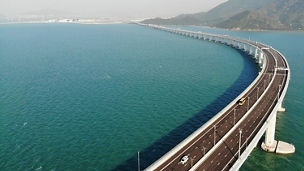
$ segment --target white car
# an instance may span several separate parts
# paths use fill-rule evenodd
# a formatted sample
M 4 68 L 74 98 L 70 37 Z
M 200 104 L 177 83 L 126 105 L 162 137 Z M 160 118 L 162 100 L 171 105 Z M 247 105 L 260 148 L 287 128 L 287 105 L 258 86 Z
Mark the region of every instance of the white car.
M 188 161 L 189 157 L 186 155 L 182 157 L 180 162 L 183 164 L 184 164 Z

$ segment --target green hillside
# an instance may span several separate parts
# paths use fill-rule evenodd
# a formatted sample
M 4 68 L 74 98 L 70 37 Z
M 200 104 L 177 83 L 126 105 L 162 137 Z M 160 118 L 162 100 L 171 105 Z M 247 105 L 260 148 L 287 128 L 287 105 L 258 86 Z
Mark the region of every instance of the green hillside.
M 218 6 L 206 13 L 188 14 L 180 15 L 174 18 L 166 19 L 157 18 L 143 21 L 143 23 L 157 24 L 180 25 L 193 25 L 214 26 L 222 28 L 235 29 L 239 29 L 280 30 L 304 30 L 304 0 L 230 0 Z
M 173 18 L 167 19 L 156 18 L 143 21 L 143 23 L 158 24 L 184 25 L 214 25 L 231 17 L 241 12 L 248 10 L 253 10 L 257 9 L 261 7 L 265 4 L 275 1 L 276 0 L 230 0 L 214 8 L 207 12 L 203 12 L 192 14 L 183 14 Z
M 233 29 L 231 28 L 248 29 L 256 29 L 279 30 L 304 30 L 304 0 L 279 0 L 259 9 L 254 11 L 246 11 L 238 14 L 225 21 L 216 24 L 217 27 L 226 28 Z

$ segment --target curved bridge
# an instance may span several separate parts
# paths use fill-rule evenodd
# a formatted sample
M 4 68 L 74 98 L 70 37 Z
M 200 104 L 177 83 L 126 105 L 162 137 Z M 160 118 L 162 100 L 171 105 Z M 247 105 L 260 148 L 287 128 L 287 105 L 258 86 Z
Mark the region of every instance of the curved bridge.
M 262 69 L 256 79 L 251 83 L 249 87 L 227 106 L 206 123 L 175 147 L 147 168 L 145 170 L 238 170 L 258 143 L 264 133 L 266 132 L 264 141 L 261 146 L 266 151 L 286 154 L 295 152 L 295 147 L 291 144 L 274 140 L 275 134 L 276 115 L 278 111 L 286 111 L 282 106 L 282 102 L 284 98 L 289 84 L 290 76 L 290 71 L 289 66 L 285 58 L 280 52 L 269 46 L 264 44 L 247 40 L 231 37 L 227 35 L 210 34 L 160 26 L 156 25 L 136 23 L 137 24 L 181 35 L 225 44 L 246 52 L 254 58 Z M 184 157 L 184 161 L 180 160 Z

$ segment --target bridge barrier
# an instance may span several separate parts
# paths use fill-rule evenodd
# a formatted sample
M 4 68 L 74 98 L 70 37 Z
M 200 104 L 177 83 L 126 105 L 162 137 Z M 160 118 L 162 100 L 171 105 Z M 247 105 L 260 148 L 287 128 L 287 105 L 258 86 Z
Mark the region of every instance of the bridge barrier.
M 290 72 L 289 65 L 284 55 L 280 52 L 273 48 L 271 48 L 280 54 L 283 58 L 288 69 L 288 73 L 286 81 L 286 83 L 282 92 L 279 99 L 278 98 L 278 103 L 276 104 L 268 118 L 254 138 L 240 157 L 234 164 L 230 170 L 234 171 L 239 170 L 239 169 L 246 160 L 250 154 L 253 149 L 254 149 L 265 132 L 268 126 L 268 124 L 270 121 L 276 114 L 278 110 L 281 106 L 280 106 L 282 102 L 285 97 L 289 85 L 290 77 Z M 267 116 L 266 114 L 264 117 Z M 262 118 L 261 122 L 263 120 Z

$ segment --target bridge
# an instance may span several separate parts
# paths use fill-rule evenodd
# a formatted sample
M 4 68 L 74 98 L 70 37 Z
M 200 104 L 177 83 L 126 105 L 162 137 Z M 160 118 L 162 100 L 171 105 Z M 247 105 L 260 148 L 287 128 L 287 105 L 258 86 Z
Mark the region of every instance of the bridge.
M 234 100 L 211 119 L 184 140 L 147 168 L 144 170 L 156 170 L 160 171 L 165 170 L 225 170 L 238 170 L 245 161 L 251 152 L 257 145 L 265 132 L 265 139 L 261 146 L 262 149 L 268 152 L 273 152 L 283 154 L 295 153 L 295 149 L 294 145 L 281 141 L 276 141 L 275 136 L 276 116 L 278 112 L 284 112 L 285 110 L 282 106 L 282 102 L 284 98 L 289 84 L 290 76 L 290 70 L 286 58 L 277 50 L 265 44 L 233 37 L 226 35 L 213 34 L 191 31 L 175 28 L 170 28 L 157 25 L 136 23 L 140 25 L 180 35 L 224 44 L 243 51 L 247 53 L 255 59 L 260 68 L 260 71 L 256 79 Z M 184 161 L 180 160 L 184 157 Z

